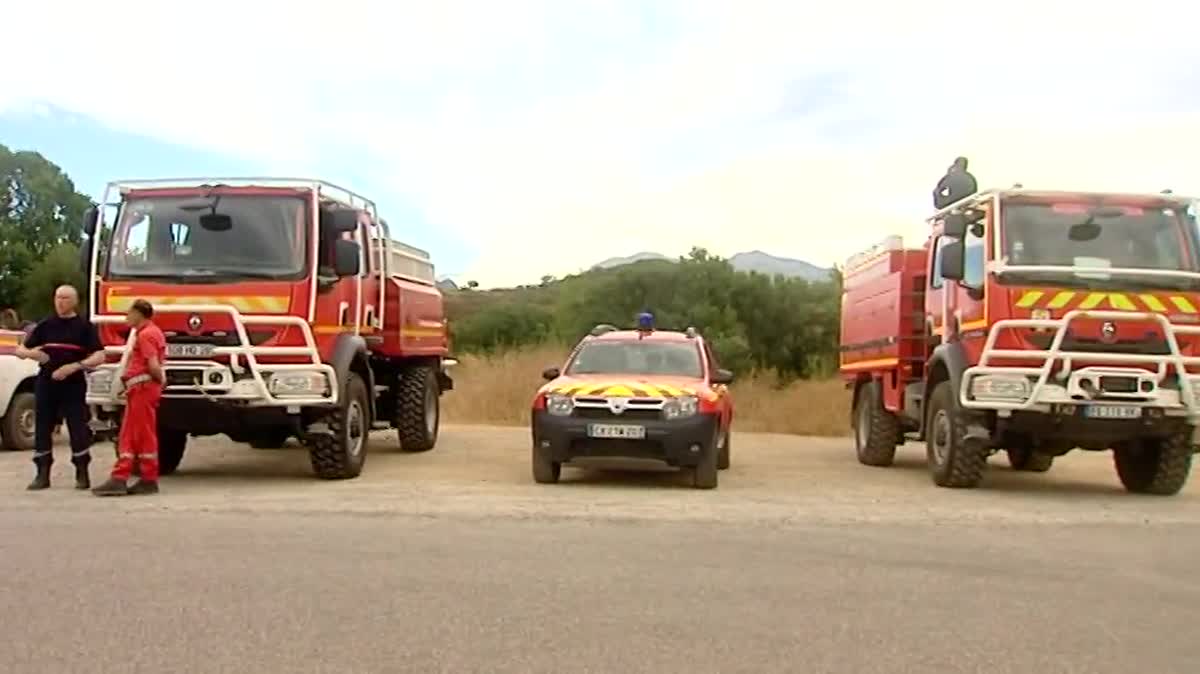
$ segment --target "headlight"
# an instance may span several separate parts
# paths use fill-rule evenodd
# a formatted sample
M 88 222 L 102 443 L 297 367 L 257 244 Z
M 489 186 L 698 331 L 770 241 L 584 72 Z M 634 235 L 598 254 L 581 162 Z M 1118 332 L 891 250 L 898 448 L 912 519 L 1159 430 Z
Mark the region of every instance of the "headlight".
M 88 392 L 94 395 L 111 395 L 113 384 L 113 374 L 111 370 L 98 370 L 87 375 L 87 384 Z
M 662 411 L 664 419 L 677 419 L 686 418 L 695 415 L 698 410 L 698 398 L 694 396 L 686 396 L 670 399 L 665 403 Z
M 268 381 L 268 388 L 273 395 L 284 396 L 323 394 L 328 390 L 325 374 L 314 372 L 287 372 L 272 374 Z
M 1025 400 L 1029 395 L 1031 386 L 1028 378 L 1023 376 L 1001 375 L 984 375 L 973 379 L 971 385 L 972 397 L 978 400 L 990 399 L 995 400 Z
M 550 394 L 546 397 L 546 409 L 551 414 L 559 416 L 565 416 L 570 415 L 573 410 L 574 404 L 572 396 L 554 393 Z

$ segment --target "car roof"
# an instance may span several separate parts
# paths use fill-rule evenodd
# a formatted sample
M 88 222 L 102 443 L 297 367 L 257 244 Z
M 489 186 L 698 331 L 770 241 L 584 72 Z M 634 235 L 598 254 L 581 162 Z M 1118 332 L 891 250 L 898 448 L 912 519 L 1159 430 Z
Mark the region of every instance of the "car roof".
M 683 332 L 671 331 L 654 331 L 643 333 L 636 330 L 617 330 L 586 338 L 585 341 L 638 341 L 675 342 L 685 342 L 693 340 Z

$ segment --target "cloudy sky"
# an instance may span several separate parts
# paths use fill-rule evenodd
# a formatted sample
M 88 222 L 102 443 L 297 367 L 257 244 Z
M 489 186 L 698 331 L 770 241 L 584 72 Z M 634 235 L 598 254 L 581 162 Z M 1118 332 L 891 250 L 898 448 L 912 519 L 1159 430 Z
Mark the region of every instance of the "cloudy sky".
M 954 155 L 967 154 L 982 187 L 1006 184 L 1200 193 L 1200 9 L 1183 2 L 854 2 L 509 0 L 381 3 L 349 0 L 311 4 L 250 0 L 183 3 L 118 1 L 78 3 L 42 1 L 13 3 L 4 10 L 6 66 L 0 77 L 0 144 L 41 151 L 69 171 L 82 191 L 97 196 L 107 178 L 219 174 L 313 175 L 351 184 L 376 197 L 397 238 L 433 251 L 439 273 L 493 287 L 575 272 L 606 257 L 644 251 L 678 254 L 697 244 L 723 255 L 755 249 L 828 266 L 893 232 L 919 244 L 933 185 Z

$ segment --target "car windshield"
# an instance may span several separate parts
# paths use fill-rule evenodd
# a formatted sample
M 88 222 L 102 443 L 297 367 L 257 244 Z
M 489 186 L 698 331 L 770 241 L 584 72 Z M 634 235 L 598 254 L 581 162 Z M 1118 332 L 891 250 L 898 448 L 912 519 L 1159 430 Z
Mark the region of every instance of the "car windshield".
M 113 235 L 108 267 L 109 277 L 195 276 L 199 277 L 244 276 L 260 278 L 286 278 L 300 275 L 305 257 L 306 203 L 301 197 L 252 195 L 215 195 L 208 197 L 162 197 L 134 198 L 125 202 Z
M 597 374 L 618 374 L 663 375 L 697 378 L 703 377 L 703 369 L 699 350 L 693 342 L 675 342 L 644 340 L 598 340 L 589 342 L 582 346 L 570 363 L 566 373 L 570 375 Z
M 1004 248 L 1010 265 L 1132 268 L 1136 269 L 1198 271 L 1196 237 L 1187 214 L 1174 208 L 1146 208 L 1129 206 L 1093 207 L 1082 204 L 1010 204 L 1004 208 Z

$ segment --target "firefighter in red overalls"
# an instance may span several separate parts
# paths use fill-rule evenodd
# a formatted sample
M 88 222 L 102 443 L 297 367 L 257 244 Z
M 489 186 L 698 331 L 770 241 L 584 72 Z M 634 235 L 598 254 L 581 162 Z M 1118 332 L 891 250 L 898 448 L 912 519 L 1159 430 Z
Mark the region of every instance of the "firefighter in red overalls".
M 118 439 L 118 458 L 108 481 L 92 490 L 98 496 L 110 496 L 157 493 L 159 472 L 157 426 L 157 414 L 164 380 L 163 363 L 165 359 L 166 341 L 162 330 L 152 322 L 153 308 L 149 302 L 140 299 L 134 302 L 127 315 L 127 322 L 136 332 L 135 340 L 123 378 L 126 397 L 126 405 Z M 130 486 L 129 481 L 136 461 L 140 479 Z

